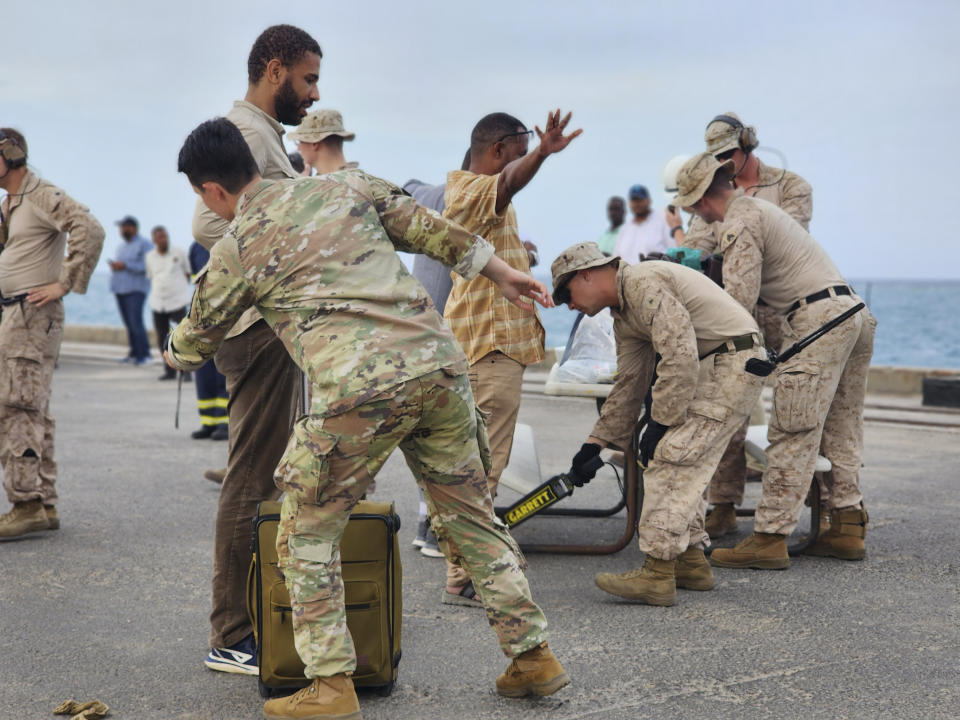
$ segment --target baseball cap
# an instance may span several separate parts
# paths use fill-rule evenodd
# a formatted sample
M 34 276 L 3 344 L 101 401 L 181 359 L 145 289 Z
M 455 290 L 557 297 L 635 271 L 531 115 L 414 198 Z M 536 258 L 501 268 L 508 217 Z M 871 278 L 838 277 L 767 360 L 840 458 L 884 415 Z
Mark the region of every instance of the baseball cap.
M 732 173 L 733 169 L 733 160 L 722 162 L 718 161 L 711 152 L 704 152 L 693 157 L 684 164 L 678 172 L 676 180 L 678 193 L 674 199 L 674 204 L 680 207 L 688 207 L 700 200 L 710 185 L 717 170 L 726 166 Z
M 628 192 L 628 197 L 632 199 L 635 198 L 649 198 L 650 196 L 648 191 L 646 187 L 640 184 L 636 184 L 631 187 Z
M 139 228 L 139 224 L 136 218 L 130 215 L 127 215 L 114 223 L 119 226 L 126 225 L 132 225 Z
M 575 273 L 580 270 L 607 265 L 620 260 L 619 256 L 605 256 L 594 241 L 573 245 L 562 252 L 551 264 L 551 268 L 554 290 L 551 296 L 557 305 L 569 302 L 570 298 L 569 292 L 566 286 Z
M 298 142 L 319 142 L 332 135 L 337 135 L 348 141 L 355 139 L 355 134 L 345 131 L 341 113 L 332 109 L 321 109 L 307 114 L 296 129 L 288 134 L 288 138 Z

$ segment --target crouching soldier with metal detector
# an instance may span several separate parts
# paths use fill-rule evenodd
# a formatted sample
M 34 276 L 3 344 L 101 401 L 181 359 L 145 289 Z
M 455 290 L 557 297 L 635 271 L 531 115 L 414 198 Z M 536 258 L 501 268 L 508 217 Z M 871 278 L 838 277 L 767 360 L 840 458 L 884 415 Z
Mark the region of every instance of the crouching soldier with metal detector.
M 166 361 L 178 369 L 193 369 L 213 355 L 240 314 L 255 305 L 312 384 L 312 410 L 299 419 L 274 478 L 284 493 L 277 543 L 279 562 L 292 600 L 295 645 L 313 682 L 294 696 L 267 701 L 263 711 L 267 718 L 361 718 L 351 676 L 358 662 L 346 623 L 339 546 L 351 510 L 394 449 L 400 447 L 427 500 L 441 545 L 449 559 L 458 561 L 472 579 L 505 654 L 514 660 L 496 682 L 501 696 L 550 695 L 570 680 L 547 646 L 547 620 L 532 600 L 518 549 L 503 524 L 495 518 L 478 440 L 477 416 L 463 351 L 434 308 L 425 290 L 405 269 L 395 250 L 424 252 L 468 278 L 483 272 L 511 302 L 529 308 L 522 296 L 552 306 L 546 286 L 495 257 L 491 244 L 419 205 L 397 187 L 355 169 L 284 182 L 262 181 L 242 134 L 223 118 L 202 124 L 190 134 L 180 152 L 179 165 L 206 206 L 232 223 L 223 239 L 214 246 L 188 316 L 171 335 Z
M 786 538 L 794 529 L 813 474 L 818 452 L 830 460 L 833 468 L 825 479 L 831 525 L 805 553 L 851 560 L 864 558 L 867 517 L 859 487 L 863 440 L 863 409 L 867 372 L 872 354 L 876 321 L 867 309 L 853 310 L 860 301 L 822 247 L 788 214 L 770 202 L 747 195 L 732 186 L 733 162 L 720 163 L 708 152 L 690 159 L 678 172 L 676 204 L 720 226 L 718 252 L 723 255 L 723 288 L 750 312 L 760 298 L 783 317 L 785 342 L 792 342 L 823 329 L 825 334 L 807 349 L 776 366 L 773 410 L 768 436 L 762 498 L 755 511 L 754 534 L 732 549 L 717 549 L 710 558 L 714 566 L 782 569 L 789 566 Z M 849 310 L 854 312 L 849 319 L 825 328 Z
M 571 246 L 552 263 L 555 302 L 592 316 L 607 306 L 613 313 L 618 365 L 617 378 L 589 438 L 573 459 L 571 477 L 586 482 L 595 476 L 594 459 L 607 445 L 625 449 L 650 387 L 649 419 L 637 453 L 644 469 L 644 501 L 638 526 L 639 548 L 647 554 L 643 567 L 620 575 L 600 573 L 595 583 L 608 593 L 637 602 L 664 606 L 676 603 L 676 588 L 711 591 L 715 581 L 703 551 L 710 541 L 704 530 L 705 501 L 703 494 L 732 435 L 745 420 L 762 390 L 762 379 L 744 370 L 748 359 L 766 359 L 757 324 L 747 311 L 705 275 L 674 262 L 653 261 L 632 265 L 603 255 L 596 244 L 588 243 Z

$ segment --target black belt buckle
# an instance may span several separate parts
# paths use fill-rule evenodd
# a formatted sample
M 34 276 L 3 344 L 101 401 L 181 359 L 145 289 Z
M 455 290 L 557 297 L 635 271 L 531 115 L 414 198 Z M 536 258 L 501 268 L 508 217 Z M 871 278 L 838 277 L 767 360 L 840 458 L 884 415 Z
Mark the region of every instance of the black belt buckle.
M 27 293 L 22 294 L 8 298 L 0 296 L 0 306 L 7 306 L 22 303 L 27 297 Z

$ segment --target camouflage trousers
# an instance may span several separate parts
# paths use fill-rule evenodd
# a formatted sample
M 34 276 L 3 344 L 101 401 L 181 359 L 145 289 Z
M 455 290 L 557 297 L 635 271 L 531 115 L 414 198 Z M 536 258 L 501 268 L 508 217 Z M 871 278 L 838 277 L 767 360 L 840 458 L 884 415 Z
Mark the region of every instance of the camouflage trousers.
M 868 369 L 872 355 L 876 319 L 865 309 L 822 337 L 778 368 L 775 374 L 774 405 L 768 434 L 767 469 L 763 477 L 763 494 L 755 514 L 755 531 L 765 533 L 789 534 L 795 529 L 801 507 L 811 481 L 818 452 L 831 460 L 832 471 L 825 476 L 828 508 L 857 507 L 862 499 L 859 482 L 863 443 L 863 407 Z M 816 329 L 860 301 L 857 296 L 838 296 L 803 306 L 789 317 L 787 342 L 792 343 Z
M 732 436 L 742 425 L 761 392 L 763 379 L 745 372 L 744 365 L 749 358 L 766 358 L 765 351 L 759 347 L 732 353 L 714 354 L 701 360 L 696 392 L 682 424 L 671 426 L 660 441 L 643 476 L 644 496 L 638 530 L 640 550 L 658 559 L 672 560 L 691 546 L 706 547 L 710 540 L 703 527 L 706 507 L 704 492 Z
M 495 517 L 477 438 L 477 415 L 467 376 L 441 370 L 392 387 L 347 413 L 324 418 L 312 416 L 300 418 L 276 473 L 276 484 L 285 491 L 277 541 L 279 561 L 291 597 L 296 648 L 306 666 L 306 677 L 325 677 L 356 669 L 356 658 L 345 615 L 339 545 L 350 511 L 393 450 L 399 446 L 426 499 L 439 543 L 448 559 L 459 563 L 471 577 L 504 653 L 512 658 L 546 641 L 547 622 L 541 610 L 532 600 L 524 572 L 524 559 L 504 524 Z
M 27 302 L 4 307 L 0 319 L 0 463 L 2 467 L 4 488 L 11 503 L 40 499 L 47 505 L 56 505 L 57 496 L 55 485 L 57 468 L 54 459 L 54 438 L 55 424 L 49 410 L 53 374 L 62 338 L 64 313 L 62 301 L 58 300 L 39 307 Z

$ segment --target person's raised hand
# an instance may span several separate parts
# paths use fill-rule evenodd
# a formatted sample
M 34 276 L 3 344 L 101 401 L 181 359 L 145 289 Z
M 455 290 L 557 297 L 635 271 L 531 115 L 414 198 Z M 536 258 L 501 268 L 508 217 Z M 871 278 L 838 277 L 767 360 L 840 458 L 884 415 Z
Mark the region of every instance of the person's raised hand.
M 566 148 L 572 140 L 582 133 L 582 129 L 578 129 L 565 136 L 564 132 L 571 118 L 572 113 L 568 112 L 566 116 L 561 119 L 561 112 L 559 108 L 554 112 L 549 113 L 545 128 L 542 132 L 538 125 L 534 127 L 539 139 L 539 146 L 537 150 L 541 157 L 545 157 L 551 154 L 559 152 Z

